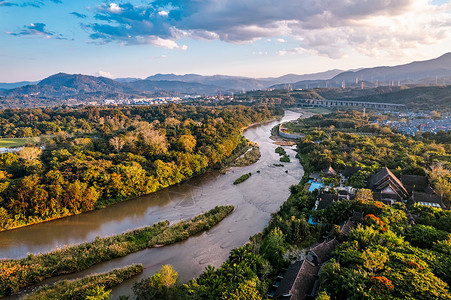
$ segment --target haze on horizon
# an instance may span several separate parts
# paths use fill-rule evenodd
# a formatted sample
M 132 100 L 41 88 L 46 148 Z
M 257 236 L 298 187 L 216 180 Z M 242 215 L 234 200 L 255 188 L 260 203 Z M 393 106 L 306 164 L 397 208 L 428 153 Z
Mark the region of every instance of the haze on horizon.
M 143 78 L 156 73 L 196 74 L 209 75 L 218 74 L 257 77 L 275 77 L 289 73 L 304 74 L 336 69 L 350 69 L 383 65 L 394 65 L 434 58 L 451 51 L 451 1 L 441 0 L 349 0 L 345 1 L 313 0 L 245 0 L 199 0 L 110 1 L 88 0 L 71 1 L 65 0 L 32 0 L 24 1 L 0 0 L 0 82 L 35 81 L 59 72 L 99 75 L 113 78 L 124 77 L 136 77 Z

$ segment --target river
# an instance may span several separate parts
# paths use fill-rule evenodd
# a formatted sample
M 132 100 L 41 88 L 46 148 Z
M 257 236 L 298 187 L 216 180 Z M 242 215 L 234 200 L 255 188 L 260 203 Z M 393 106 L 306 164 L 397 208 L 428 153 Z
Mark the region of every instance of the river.
M 51 279 L 45 282 L 54 282 L 55 280 L 79 278 L 90 274 L 104 272 L 131 264 L 141 263 L 144 267 L 144 273 L 113 289 L 112 299 L 117 299 L 119 295 L 129 295 L 134 281 L 151 276 L 165 264 L 171 264 L 179 274 L 181 281 L 185 282 L 201 274 L 207 265 L 220 266 L 227 258 L 231 249 L 241 246 L 253 235 L 263 230 L 272 215 L 289 196 L 289 187 L 299 182 L 304 173 L 301 165 L 295 157 L 296 153 L 292 147 L 284 147 L 291 159 L 291 163 L 283 163 L 283 167 L 273 166 L 279 163 L 279 155 L 274 152 L 276 146 L 270 138 L 270 130 L 278 123 L 296 119 L 301 115 L 296 112 L 286 111 L 285 116 L 281 119 L 248 128 L 244 132 L 245 137 L 259 145 L 262 156 L 258 162 L 250 166 L 232 168 L 225 174 L 221 174 L 217 171 L 212 171 L 155 193 L 110 206 L 104 209 L 0 233 L 0 258 L 21 258 L 30 253 L 36 254 L 47 252 L 56 248 L 94 240 L 96 236 L 103 237 L 150 225 L 163 220 L 168 220 L 172 223 L 184 219 L 188 219 L 205 212 L 218 205 L 235 205 L 235 210 L 229 216 L 209 231 L 190 238 L 186 241 L 169 246 L 144 250 L 107 262 L 99 264 L 83 272 Z M 233 181 L 242 175 L 249 172 L 253 175 L 240 185 L 232 185 Z

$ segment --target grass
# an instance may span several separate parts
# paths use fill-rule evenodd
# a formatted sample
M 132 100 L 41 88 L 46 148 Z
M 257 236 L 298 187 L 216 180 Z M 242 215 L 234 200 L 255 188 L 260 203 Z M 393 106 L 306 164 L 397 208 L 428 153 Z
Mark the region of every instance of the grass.
M 23 299 L 30 300 L 52 299 L 59 300 L 82 300 L 87 299 L 88 296 L 99 287 L 103 287 L 105 290 L 110 289 L 126 280 L 143 272 L 143 268 L 142 265 L 132 265 L 120 269 L 116 269 L 106 273 L 93 275 L 77 280 L 70 280 L 72 281 L 64 280 L 59 282 L 52 286 L 48 286 L 42 287 L 32 294 Z
M 0 148 L 11 148 L 24 146 L 27 144 L 34 144 L 31 138 L 0 138 Z
M 218 206 L 213 209 L 188 221 L 181 221 L 169 227 L 169 221 L 160 222 L 152 226 L 142 228 L 105 238 L 97 238 L 91 242 L 56 250 L 47 254 L 34 255 L 30 254 L 27 258 L 12 260 L 0 259 L 0 297 L 18 292 L 25 288 L 51 277 L 83 271 L 96 264 L 120 257 L 148 248 L 172 244 L 186 239 L 200 232 L 208 230 L 218 223 L 234 210 L 234 206 Z
M 253 145 L 252 147 L 253 148 L 248 151 L 242 156 L 236 159 L 231 165 L 231 166 L 236 167 L 241 167 L 248 166 L 253 164 L 259 160 L 261 156 L 261 153 L 258 146 L 257 145 Z

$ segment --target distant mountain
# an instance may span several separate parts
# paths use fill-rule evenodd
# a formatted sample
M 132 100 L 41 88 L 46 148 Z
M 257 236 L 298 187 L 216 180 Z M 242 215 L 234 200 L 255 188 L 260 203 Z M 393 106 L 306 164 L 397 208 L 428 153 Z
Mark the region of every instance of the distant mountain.
M 147 77 L 146 80 L 153 81 L 175 81 L 182 82 L 199 83 L 205 85 L 209 85 L 217 87 L 221 90 L 227 91 L 263 89 L 266 88 L 267 84 L 265 81 L 252 78 L 233 76 L 220 75 L 206 76 L 194 74 L 179 75 L 171 74 L 158 74 Z
M 126 78 L 115 78 L 114 80 L 121 83 L 127 83 L 141 80 L 143 79 L 139 78 L 128 77 Z
M 269 88 L 276 89 L 285 89 L 289 88 L 296 89 L 327 88 L 333 88 L 340 87 L 344 84 L 345 87 L 361 87 L 363 82 L 363 88 L 370 88 L 380 86 L 413 85 L 442 85 L 451 84 L 451 53 L 447 53 L 437 58 L 424 61 L 418 61 L 407 64 L 395 66 L 383 66 L 379 67 L 358 69 L 353 71 L 348 71 L 342 72 L 328 79 L 316 79 L 312 78 L 299 81 L 289 84 L 286 82 L 273 85 Z
M 195 74 L 176 75 L 174 74 L 157 74 L 147 77 L 146 80 L 155 81 L 177 81 L 199 83 L 206 85 L 212 85 L 220 88 L 224 90 L 239 90 L 237 91 L 246 90 L 256 90 L 265 89 L 275 84 L 286 83 L 291 83 L 302 80 L 328 79 L 342 72 L 342 70 L 331 70 L 329 71 L 304 75 L 288 74 L 280 77 L 260 78 L 253 78 L 237 76 L 218 75 L 206 76 Z
M 6 90 L 21 87 L 23 86 L 30 85 L 38 83 L 38 81 L 34 82 L 26 81 L 20 81 L 22 82 L 6 83 L 0 83 L 0 89 L 2 89 Z
M 129 87 L 135 90 L 151 92 L 159 92 L 164 91 L 177 93 L 184 94 L 205 94 L 209 95 L 216 94 L 222 89 L 220 87 L 193 82 L 174 81 L 164 80 L 155 81 L 147 80 L 140 80 L 136 81 L 127 83 Z
M 361 80 L 374 82 L 377 81 L 381 82 L 398 81 L 406 83 L 420 83 L 425 80 L 438 78 L 451 77 L 451 53 L 447 53 L 437 58 L 424 61 L 417 61 L 407 64 L 389 67 L 385 66 L 362 69 L 354 72 L 350 71 L 339 74 L 331 79 L 331 81 L 340 82 L 344 81 L 347 82 L 355 82 L 356 80 L 363 81 Z
M 282 76 L 274 78 L 268 78 L 267 80 L 273 84 L 270 85 L 288 83 L 293 83 L 301 81 L 327 80 L 343 72 L 343 70 L 334 69 L 328 71 L 316 73 L 300 75 L 293 74 L 289 74 Z
M 83 75 L 79 74 L 71 74 L 59 73 L 44 79 L 37 84 L 29 85 L 5 91 L 1 94 L 4 96 L 14 97 L 28 95 L 43 97 L 65 97 L 91 93 L 125 93 L 133 91 L 127 86 L 108 78 Z
M 106 92 L 123 92 L 127 90 L 126 86 L 125 86 L 118 82 L 108 78 L 91 76 L 79 74 L 72 74 L 58 73 L 40 81 L 38 84 L 40 86 L 49 86 L 53 87 L 56 91 L 69 91 L 75 93 L 82 93 L 99 92 L 97 91 Z

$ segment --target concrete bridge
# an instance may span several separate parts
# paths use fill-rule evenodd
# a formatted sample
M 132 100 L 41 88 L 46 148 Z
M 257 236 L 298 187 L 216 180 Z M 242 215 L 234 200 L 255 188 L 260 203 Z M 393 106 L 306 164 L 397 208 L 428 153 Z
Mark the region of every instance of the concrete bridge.
M 399 109 L 406 108 L 406 106 L 402 104 L 388 103 L 365 102 L 357 101 L 332 100 L 312 99 L 299 99 L 296 101 L 298 107 L 336 107 L 340 106 L 349 107 L 353 107 L 357 108 L 360 107 L 364 108 L 383 109 Z

